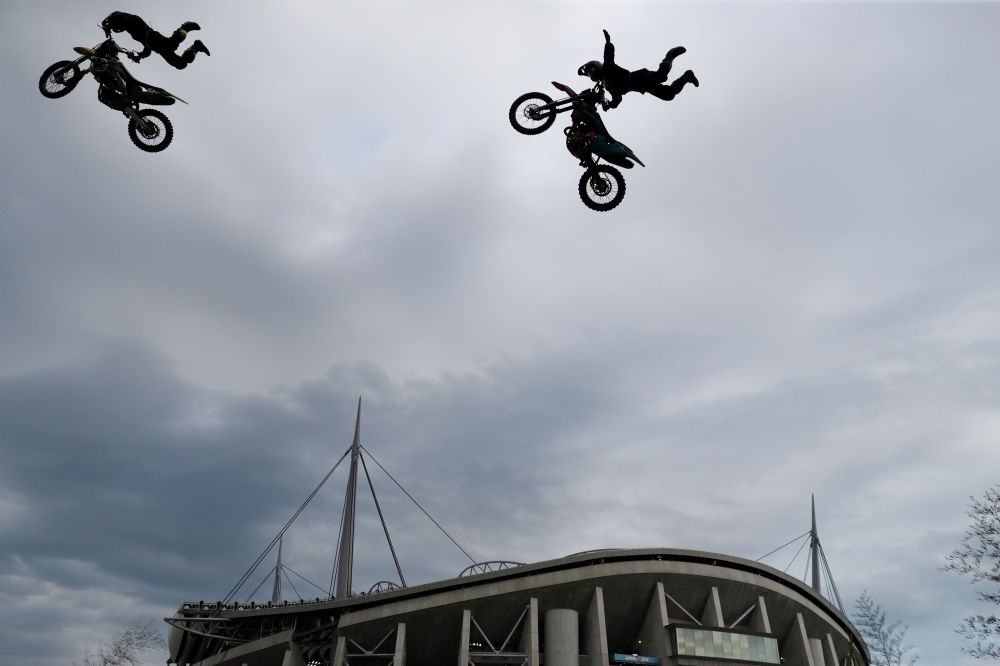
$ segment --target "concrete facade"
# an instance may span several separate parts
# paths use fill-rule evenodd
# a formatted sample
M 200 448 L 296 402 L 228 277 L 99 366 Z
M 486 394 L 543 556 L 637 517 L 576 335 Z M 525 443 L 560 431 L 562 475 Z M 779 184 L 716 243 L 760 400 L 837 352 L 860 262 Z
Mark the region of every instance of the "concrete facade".
M 670 633 L 680 627 L 756 635 L 776 640 L 784 666 L 842 666 L 853 642 L 856 666 L 865 666 L 870 662 L 862 639 L 849 620 L 826 600 L 802 582 L 759 563 L 719 554 L 668 549 L 601 551 L 351 599 L 255 608 L 185 604 L 178 613 L 190 619 L 212 615 L 226 620 L 211 626 L 212 636 L 186 635 L 171 659 L 182 664 L 205 666 L 234 663 L 213 661 L 222 652 L 249 649 L 255 641 L 233 646 L 222 635 L 241 641 L 241 632 L 261 634 L 265 623 L 275 627 L 295 626 L 285 645 L 296 644 L 306 662 L 334 666 L 437 666 L 444 660 L 463 666 L 492 664 L 518 666 L 611 666 L 609 657 L 617 651 L 658 657 L 662 666 L 711 666 L 720 660 L 675 653 Z M 283 666 L 284 655 L 260 644 L 272 660 L 259 666 Z M 726 660 L 730 664 L 761 662 Z

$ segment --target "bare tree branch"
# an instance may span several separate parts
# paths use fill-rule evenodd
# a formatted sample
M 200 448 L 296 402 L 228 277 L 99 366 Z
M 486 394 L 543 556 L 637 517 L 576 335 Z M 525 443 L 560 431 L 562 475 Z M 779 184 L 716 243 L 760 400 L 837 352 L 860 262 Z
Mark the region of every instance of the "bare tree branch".
M 900 620 L 886 626 L 886 615 L 881 606 L 875 604 L 871 596 L 864 590 L 855 602 L 856 611 L 853 615 L 857 626 L 868 645 L 872 660 L 872 666 L 902 666 L 906 653 L 913 649 L 912 645 L 902 645 L 908 627 L 904 626 L 900 629 Z M 909 659 L 909 666 L 914 665 L 919 655 L 914 654 Z
M 971 504 L 967 514 L 972 520 L 972 525 L 965 533 L 958 548 L 946 558 L 947 564 L 940 569 L 963 575 L 970 574 L 970 585 L 985 581 L 991 583 L 1000 583 L 1000 486 L 986 490 L 982 501 L 970 496 Z M 996 642 L 1000 632 L 1000 619 L 993 615 L 986 616 L 978 614 L 966 617 L 956 630 L 961 635 L 971 644 L 967 647 L 962 647 L 962 651 L 974 657 L 1000 659 L 1000 646 Z M 980 600 L 1000 605 L 1000 591 L 975 591 Z
M 140 655 L 157 649 L 166 650 L 166 644 L 160 631 L 154 627 L 154 621 L 150 620 L 144 623 L 139 620 L 135 620 L 126 626 L 123 632 L 113 634 L 111 643 L 107 645 L 100 643 L 96 652 L 92 652 L 89 646 L 85 648 L 83 660 L 79 666 L 140 666 Z M 73 666 L 78 666 L 74 660 Z

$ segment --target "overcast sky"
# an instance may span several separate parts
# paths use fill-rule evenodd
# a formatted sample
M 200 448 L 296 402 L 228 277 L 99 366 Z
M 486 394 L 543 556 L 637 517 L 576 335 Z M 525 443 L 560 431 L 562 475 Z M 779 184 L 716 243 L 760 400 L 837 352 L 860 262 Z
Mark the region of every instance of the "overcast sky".
M 1000 123 L 1000 6 L 990 3 L 339 4 L 331 2 L 92 2 L 0 2 L 0 664 L 64 666 L 130 619 L 169 616 L 184 600 L 220 600 L 351 442 L 357 397 L 363 395 L 362 442 L 476 560 L 538 561 L 592 548 L 656 546 L 704 549 L 756 558 L 809 529 L 809 495 L 816 494 L 821 539 L 846 604 L 866 590 L 906 625 L 925 665 L 968 664 L 954 629 L 964 614 L 988 611 L 965 580 L 938 570 L 966 527 L 968 498 L 1000 481 Z M 575 68 L 602 53 L 602 27 L 612 33 L 621 65 L 654 68 L 670 46 L 687 46 L 674 71 L 694 70 L 702 82 L 669 102 L 631 93 L 605 122 L 648 166 L 627 172 L 626 200 L 610 214 L 589 211 L 575 191 L 582 171 L 564 148 L 561 120 L 542 136 L 519 136 L 507 124 L 508 105 L 524 91 L 554 92 L 552 79 L 583 88 Z M 36 81 L 46 66 L 102 39 L 98 22 L 112 9 L 133 10 L 162 32 L 195 19 L 212 54 L 177 72 L 155 56 L 129 69 L 189 101 L 166 109 L 176 134 L 166 152 L 146 155 L 129 143 L 126 118 L 98 103 L 92 79 L 58 101 L 39 96 Z M 469 562 L 379 471 L 372 473 L 408 584 L 454 576 Z M 285 564 L 321 586 L 328 586 L 346 474 L 342 468 L 288 533 Z M 368 491 L 360 496 L 355 589 L 395 575 Z M 765 561 L 783 570 L 795 552 L 786 550 Z

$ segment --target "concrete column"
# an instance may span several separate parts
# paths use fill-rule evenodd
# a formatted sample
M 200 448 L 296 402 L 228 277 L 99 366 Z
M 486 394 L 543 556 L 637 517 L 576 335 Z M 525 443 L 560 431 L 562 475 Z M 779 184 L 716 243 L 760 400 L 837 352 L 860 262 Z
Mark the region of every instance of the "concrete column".
M 332 656 L 331 666 L 344 666 L 345 662 L 346 648 L 346 637 L 340 635 L 336 640 L 333 657 Z
M 707 627 L 724 627 L 723 619 L 719 597 L 718 588 L 712 587 L 706 603 L 705 609 L 700 620 L 701 624 Z
M 527 666 L 540 666 L 539 641 L 538 602 L 537 598 L 531 598 L 522 631 L 519 647 L 519 651 L 527 656 Z
M 825 666 L 825 661 L 822 640 L 814 638 L 809 638 L 809 644 L 813 659 L 813 663 L 817 666 Z
M 177 663 L 182 641 L 185 632 L 173 624 L 168 624 L 167 635 L 168 657 L 168 663 Z M 182 613 L 178 610 L 173 617 L 175 618 L 182 617 Z
M 756 607 L 753 611 L 749 625 L 751 631 L 768 634 L 772 633 L 763 596 L 759 596 Z
M 584 624 L 586 650 L 589 660 L 588 666 L 609 666 L 609 659 L 603 597 L 603 591 L 601 587 L 596 587 L 592 599 Z
M 406 627 L 405 623 L 399 623 L 397 628 L 396 641 L 392 666 L 405 666 L 406 662 Z
M 284 655 L 282 666 L 306 666 L 300 649 L 297 643 L 293 642 L 289 642 L 289 646 Z
M 577 611 L 568 609 L 554 609 L 546 611 L 544 618 L 544 646 L 545 666 L 579 666 L 579 619 Z
M 663 583 L 657 582 L 635 647 L 640 654 L 657 657 L 664 666 L 668 663 L 668 659 L 672 654 L 672 647 L 668 632 L 666 628 L 669 622 Z
M 838 661 L 833 639 L 831 634 L 827 634 L 824 643 L 824 652 L 826 659 L 825 666 L 838 666 Z
M 787 638 L 782 652 L 784 659 L 784 666 L 823 666 L 822 661 L 819 665 L 815 663 L 804 624 L 802 614 L 798 613 L 793 623 L 790 634 Z
M 471 610 L 464 610 L 463 614 L 460 643 L 460 649 L 458 659 L 458 666 L 469 666 L 469 648 L 470 638 L 471 614 Z

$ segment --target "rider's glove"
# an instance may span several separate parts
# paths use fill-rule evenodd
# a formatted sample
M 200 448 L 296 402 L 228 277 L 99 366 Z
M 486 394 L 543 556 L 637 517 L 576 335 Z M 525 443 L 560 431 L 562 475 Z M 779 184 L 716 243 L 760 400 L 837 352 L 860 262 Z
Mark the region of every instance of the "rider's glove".
M 136 54 L 129 53 L 127 56 L 129 59 L 136 63 L 140 62 L 141 58 Z

